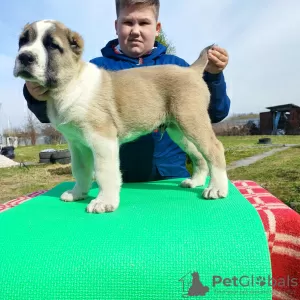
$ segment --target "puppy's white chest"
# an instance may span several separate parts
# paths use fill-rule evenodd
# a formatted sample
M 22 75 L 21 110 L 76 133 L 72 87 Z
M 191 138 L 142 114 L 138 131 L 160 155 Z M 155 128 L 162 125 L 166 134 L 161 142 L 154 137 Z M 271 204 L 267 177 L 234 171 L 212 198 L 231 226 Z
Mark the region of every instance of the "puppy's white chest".
M 81 121 L 79 117 L 75 118 L 77 117 L 72 116 L 71 109 L 67 110 L 63 113 L 60 112 L 55 106 L 53 102 L 54 101 L 48 101 L 47 109 L 48 115 L 49 118 L 52 124 L 57 130 L 63 134 L 66 139 L 71 140 L 78 140 L 82 141 L 83 140 L 83 136 L 82 131 L 80 127 L 74 123 L 74 119 L 76 120 L 77 118 L 77 123 Z

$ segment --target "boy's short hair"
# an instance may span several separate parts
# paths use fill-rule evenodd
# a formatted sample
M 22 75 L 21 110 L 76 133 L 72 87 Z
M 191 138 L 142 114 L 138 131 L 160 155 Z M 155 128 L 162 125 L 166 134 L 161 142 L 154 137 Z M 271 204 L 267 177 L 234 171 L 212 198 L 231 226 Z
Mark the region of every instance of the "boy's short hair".
M 122 9 L 126 7 L 127 7 L 138 4 L 139 5 L 148 6 L 152 6 L 156 9 L 155 10 L 156 19 L 158 19 L 160 6 L 160 0 L 116 0 L 116 9 L 117 17 L 119 17 L 119 14 L 121 10 Z

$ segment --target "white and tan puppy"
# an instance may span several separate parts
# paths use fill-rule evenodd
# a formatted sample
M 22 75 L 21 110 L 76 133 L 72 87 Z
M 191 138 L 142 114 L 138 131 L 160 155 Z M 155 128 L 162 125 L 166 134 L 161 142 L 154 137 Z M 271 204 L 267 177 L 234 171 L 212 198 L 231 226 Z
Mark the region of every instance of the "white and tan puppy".
M 86 211 L 100 213 L 112 211 L 118 209 L 120 189 L 122 183 L 119 165 L 119 145 L 140 137 L 163 125 L 170 136 L 191 158 L 193 163 L 193 176 L 183 181 L 180 186 L 192 188 L 203 185 L 210 170 L 210 183 L 203 193 L 204 198 L 213 199 L 226 197 L 228 193 L 228 181 L 223 147 L 214 134 L 208 113 L 210 97 L 208 88 L 203 79 L 203 74 L 207 61 L 207 47 L 202 51 L 196 62 L 189 67 L 182 67 L 171 65 L 143 67 L 113 72 L 106 71 L 82 60 L 83 40 L 78 33 L 72 31 L 59 21 L 44 20 L 25 25 L 19 40 L 19 51 L 15 62 L 14 75 L 49 88 L 50 100 L 47 101 L 47 112 L 53 126 L 63 134 L 68 142 L 71 153 L 72 170 L 76 183 L 73 189 L 62 194 L 61 199 L 65 201 L 73 201 L 86 198 L 92 182 L 93 170 L 100 190 L 97 197 L 88 204 Z

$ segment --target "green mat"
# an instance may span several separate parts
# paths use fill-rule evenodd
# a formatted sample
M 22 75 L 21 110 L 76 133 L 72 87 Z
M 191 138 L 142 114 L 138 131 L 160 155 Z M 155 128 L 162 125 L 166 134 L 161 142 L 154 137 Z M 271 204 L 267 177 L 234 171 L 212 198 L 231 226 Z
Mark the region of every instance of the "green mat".
M 0 214 L 0 300 L 83 299 L 140 299 L 138 300 L 195 298 L 212 299 L 271 299 L 272 288 L 267 284 L 263 285 L 262 277 L 272 276 L 267 242 L 262 223 L 257 212 L 230 182 L 229 196 L 222 200 L 204 200 L 199 195 L 203 188 L 185 189 L 178 187 L 179 179 L 156 182 L 133 184 L 124 184 L 121 193 L 121 204 L 116 212 L 105 214 L 89 214 L 84 211 L 90 199 L 78 202 L 66 203 L 59 200 L 60 193 L 74 185 L 70 182 L 63 183 L 46 193 Z M 89 193 L 94 198 L 98 190 L 95 184 Z

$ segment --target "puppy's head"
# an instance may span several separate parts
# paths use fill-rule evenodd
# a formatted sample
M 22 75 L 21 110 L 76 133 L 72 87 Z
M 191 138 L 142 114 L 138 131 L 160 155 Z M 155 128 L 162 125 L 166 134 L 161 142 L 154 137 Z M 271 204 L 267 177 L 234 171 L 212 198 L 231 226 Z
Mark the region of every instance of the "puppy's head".
M 50 20 L 44 20 L 25 25 L 23 30 L 19 38 L 19 48 L 17 56 L 15 60 L 14 77 L 20 77 L 28 81 L 36 82 L 43 86 L 50 88 L 55 88 L 71 79 L 78 69 L 80 62 L 84 44 L 83 40 L 78 33 L 72 31 L 59 22 Z

